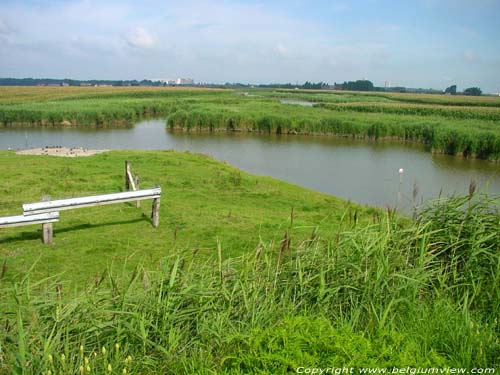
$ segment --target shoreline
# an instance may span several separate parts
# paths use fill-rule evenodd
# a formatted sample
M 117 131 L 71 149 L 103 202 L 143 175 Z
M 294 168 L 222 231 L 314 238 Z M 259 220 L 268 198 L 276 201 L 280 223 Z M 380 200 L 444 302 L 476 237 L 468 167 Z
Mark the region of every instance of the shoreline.
M 15 151 L 17 155 L 42 155 L 62 157 L 86 157 L 110 151 L 108 150 L 96 150 L 88 149 L 80 147 L 76 148 L 71 148 L 60 146 L 51 146 L 47 147 L 27 149 Z

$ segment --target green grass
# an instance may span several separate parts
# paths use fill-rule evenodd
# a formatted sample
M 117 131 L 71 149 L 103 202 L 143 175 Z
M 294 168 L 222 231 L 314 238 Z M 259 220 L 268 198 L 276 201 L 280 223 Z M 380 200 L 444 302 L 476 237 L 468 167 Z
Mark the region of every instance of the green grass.
M 47 276 L 67 271 L 67 264 L 79 264 L 78 268 L 72 270 L 72 279 L 89 282 L 99 275 L 107 263 L 128 261 L 133 269 L 136 264 L 153 265 L 174 248 L 196 247 L 202 256 L 211 254 L 217 238 L 226 243 L 225 256 L 237 256 L 256 248 L 260 235 L 264 241 L 279 241 L 289 226 L 291 209 L 294 208 L 294 221 L 298 228 L 296 234 L 303 237 L 309 235 L 316 224 L 322 221 L 333 227 L 348 205 L 345 201 L 269 178 L 249 175 L 211 158 L 188 153 L 123 151 L 106 153 L 88 158 L 69 159 L 44 156 L 23 156 L 0 151 L 0 168 L 2 177 L 0 207 L 0 216 L 22 214 L 22 204 L 39 201 L 44 194 L 56 199 L 122 191 L 124 187 L 124 161 L 130 160 L 133 172 L 140 176 L 142 189 L 160 185 L 164 192 L 161 208 L 161 228 L 153 229 L 149 220 L 152 204 L 146 200 L 138 210 L 132 204 L 114 205 L 62 212 L 60 222 L 55 224 L 55 238 L 49 252 L 40 242 L 40 228 L 32 226 L 2 230 L 0 242 L 8 261 L 9 275 L 26 272 L 41 255 L 34 272 L 39 276 Z M 353 210 L 372 212 L 376 210 L 352 205 Z
M 0 275 L 0 372 L 34 374 L 122 373 L 153 374 L 244 374 L 294 373 L 298 367 L 467 367 L 500 367 L 500 288 L 500 197 L 485 197 L 472 192 L 469 197 L 444 199 L 418 211 L 414 220 L 397 217 L 394 213 L 353 205 L 338 199 L 268 178 L 249 175 L 225 164 L 200 155 L 170 152 L 114 152 L 78 159 L 18 155 L 0 151 L 1 194 L 0 215 L 20 213 L 20 203 L 38 200 L 43 193 L 58 198 L 121 190 L 125 158 L 130 160 L 144 187 L 162 185 L 161 226 L 154 230 L 148 220 L 150 206 L 143 202 L 141 209 L 125 204 L 62 212 L 61 222 L 56 224 L 54 245 L 41 245 L 39 228 L 29 226 L 0 231 L 0 257 L 5 263 Z

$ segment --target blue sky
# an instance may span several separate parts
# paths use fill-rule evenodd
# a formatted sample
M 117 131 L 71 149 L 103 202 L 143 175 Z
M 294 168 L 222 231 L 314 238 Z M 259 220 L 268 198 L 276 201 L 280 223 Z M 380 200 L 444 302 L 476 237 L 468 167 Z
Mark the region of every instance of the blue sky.
M 306 1 L 302 0 L 274 1 L 214 0 L 192 1 L 122 0 L 118 1 L 90 0 L 32 0 L 24 1 L 0 0 L 0 77 L 43 77 L 89 79 L 127 79 L 192 77 L 198 82 L 246 82 L 250 83 L 323 81 L 329 83 L 366 78 L 381 86 L 386 81 L 395 86 L 444 88 L 456 83 L 460 89 L 477 85 L 487 92 L 500 92 L 500 0 L 420 0 Z

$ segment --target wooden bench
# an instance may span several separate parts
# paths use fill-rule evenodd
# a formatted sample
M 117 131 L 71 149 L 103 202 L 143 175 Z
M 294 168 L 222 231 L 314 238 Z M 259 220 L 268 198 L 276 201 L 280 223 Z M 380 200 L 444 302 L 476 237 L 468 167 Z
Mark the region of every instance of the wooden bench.
M 29 225 L 42 224 L 42 237 L 44 243 L 48 243 L 52 242 L 52 222 L 59 222 L 59 212 L 47 212 L 49 213 L 44 213 L 27 216 L 22 215 L 16 216 L 4 217 L 0 217 L 0 228 L 23 226 Z
M 159 215 L 161 192 L 161 187 L 155 187 L 157 188 L 116 193 L 100 195 L 83 197 L 55 200 L 51 200 L 33 203 L 23 204 L 24 216 L 28 222 L 30 217 L 38 217 L 39 215 L 59 213 L 61 211 L 96 206 L 135 201 L 139 201 L 149 199 L 153 199 L 153 203 L 151 216 L 153 227 L 159 227 Z M 48 230 L 52 234 L 52 226 L 51 222 L 47 222 Z M 51 234 L 49 239 L 44 237 L 44 243 L 50 243 L 52 239 Z

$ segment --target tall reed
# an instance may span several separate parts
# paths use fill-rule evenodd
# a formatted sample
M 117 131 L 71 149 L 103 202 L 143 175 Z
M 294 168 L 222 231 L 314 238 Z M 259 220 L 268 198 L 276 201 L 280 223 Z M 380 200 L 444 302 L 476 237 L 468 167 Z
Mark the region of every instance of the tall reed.
M 202 260 L 189 250 L 172 252 L 156 270 L 137 269 L 131 273 L 113 274 L 108 270 L 83 294 L 65 290 L 56 276 L 43 280 L 30 280 L 29 272 L 19 283 L 1 285 L 3 319 L 0 327 L 1 369 L 9 373 L 80 373 L 118 373 L 282 373 L 292 371 L 298 366 L 324 366 L 329 363 L 345 366 L 416 366 L 491 367 L 500 365 L 499 323 L 500 237 L 499 198 L 472 194 L 466 198 L 453 197 L 419 210 L 415 220 L 401 219 L 389 212 L 381 216 L 371 225 L 361 226 L 344 214 L 340 229 L 328 239 L 312 234 L 310 239 L 295 243 L 292 226 L 280 243 L 258 243 L 255 253 L 236 258 L 224 258 L 224 244 L 218 243 L 215 258 Z

